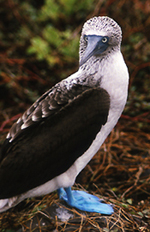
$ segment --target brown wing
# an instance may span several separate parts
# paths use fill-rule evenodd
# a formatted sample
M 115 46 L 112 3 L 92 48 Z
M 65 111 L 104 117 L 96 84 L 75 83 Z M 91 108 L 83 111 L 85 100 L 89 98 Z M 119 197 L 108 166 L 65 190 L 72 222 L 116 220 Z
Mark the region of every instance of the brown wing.
M 87 86 L 75 85 L 71 90 L 67 91 L 62 95 L 62 92 L 57 90 L 53 97 L 48 92 L 44 95 L 36 102 L 37 106 L 29 109 L 30 113 L 22 118 L 23 123 L 13 132 L 13 140 L 11 137 L 7 139 L 3 146 L 0 167 L 0 198 L 8 198 L 23 193 L 48 181 L 66 171 L 75 161 L 79 157 L 89 148 L 101 128 L 106 122 L 108 114 L 110 102 L 108 93 L 104 89 L 96 88 L 91 88 Z M 49 103 L 53 101 L 55 106 L 52 110 Z M 28 125 L 23 129 L 21 129 L 22 125 Z M 11 143 L 8 139 L 12 139 Z M 42 115 L 47 115 L 43 117 Z

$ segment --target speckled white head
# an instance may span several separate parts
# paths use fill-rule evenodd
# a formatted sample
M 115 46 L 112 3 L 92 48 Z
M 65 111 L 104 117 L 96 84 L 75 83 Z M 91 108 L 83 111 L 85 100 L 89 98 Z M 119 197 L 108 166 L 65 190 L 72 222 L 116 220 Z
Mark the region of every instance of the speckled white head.
M 120 26 L 112 19 L 106 16 L 102 16 L 97 17 L 94 17 L 90 19 L 84 24 L 81 35 L 80 42 L 80 48 L 79 50 L 80 62 L 86 49 L 87 44 L 84 38 L 86 34 L 87 35 L 105 36 L 109 37 L 109 46 L 107 50 L 103 53 L 102 52 L 102 56 L 107 54 L 108 53 L 112 52 L 110 51 L 120 50 L 120 48 L 122 37 L 122 32 Z

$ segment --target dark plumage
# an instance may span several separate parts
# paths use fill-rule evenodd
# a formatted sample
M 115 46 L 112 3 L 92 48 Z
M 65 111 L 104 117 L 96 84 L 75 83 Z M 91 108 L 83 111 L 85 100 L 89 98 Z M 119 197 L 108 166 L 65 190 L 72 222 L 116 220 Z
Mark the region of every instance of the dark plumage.
M 76 159 L 84 153 L 92 143 L 100 129 L 106 122 L 108 114 L 109 104 L 109 95 L 104 89 L 98 88 L 91 88 L 87 86 L 75 85 L 72 90 L 64 94 L 62 92 L 52 91 L 55 93 L 52 95 L 53 100 L 48 96 L 49 92 L 40 98 L 36 107 L 31 107 L 32 110 L 29 116 L 24 119 L 24 123 L 28 123 L 28 127 L 21 130 L 20 127 L 23 122 L 23 119 L 19 124 L 15 123 L 10 132 L 15 135 L 13 141 L 9 143 L 10 138 L 6 140 L 2 148 L 2 153 L 0 159 L 1 164 L 0 165 L 0 198 L 9 198 L 23 193 L 50 180 L 64 172 L 74 163 Z M 43 108 L 47 115 L 46 117 L 42 118 L 42 112 Z M 37 121 L 32 121 L 31 119 L 36 113 Z M 48 109 L 52 100 L 54 109 Z M 73 100 L 69 102 L 70 98 Z

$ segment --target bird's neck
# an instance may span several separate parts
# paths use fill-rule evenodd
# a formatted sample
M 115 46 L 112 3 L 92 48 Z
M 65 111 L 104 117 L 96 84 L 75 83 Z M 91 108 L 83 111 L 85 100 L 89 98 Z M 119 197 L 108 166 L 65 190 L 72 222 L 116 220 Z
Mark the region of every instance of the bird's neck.
M 119 89 L 126 92 L 128 84 L 128 73 L 124 60 L 120 51 L 117 51 L 108 56 L 104 57 L 106 58 L 100 57 L 90 57 L 92 58 L 79 68 L 79 70 L 75 73 L 70 76 L 62 82 L 62 84 L 64 83 L 67 88 L 71 88 L 73 84 L 79 84 L 94 87 L 101 87 L 105 89 L 109 92 L 110 95 L 115 93 L 115 89 Z

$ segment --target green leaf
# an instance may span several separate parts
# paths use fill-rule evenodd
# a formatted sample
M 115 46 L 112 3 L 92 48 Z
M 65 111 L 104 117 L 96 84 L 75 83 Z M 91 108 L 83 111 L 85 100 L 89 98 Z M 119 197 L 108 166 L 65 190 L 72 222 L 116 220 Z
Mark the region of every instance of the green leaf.
M 38 59 L 41 60 L 45 58 L 46 58 L 46 57 L 50 51 L 50 48 L 47 41 L 42 39 L 41 37 L 35 37 L 31 39 L 31 45 L 27 50 L 28 54 L 30 54 L 35 53 Z

